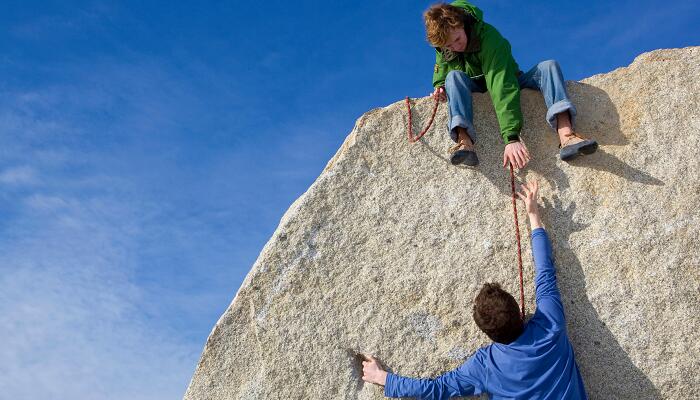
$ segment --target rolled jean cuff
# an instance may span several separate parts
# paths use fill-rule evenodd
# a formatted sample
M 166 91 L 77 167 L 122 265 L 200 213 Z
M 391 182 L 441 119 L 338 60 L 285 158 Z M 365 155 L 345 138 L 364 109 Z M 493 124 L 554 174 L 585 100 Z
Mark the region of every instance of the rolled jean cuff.
M 450 136 L 454 142 L 458 142 L 458 137 L 457 132 L 455 128 L 460 127 L 465 128 L 472 141 L 472 143 L 476 143 L 476 138 L 475 129 L 472 123 L 463 117 L 458 115 L 456 115 L 451 118 L 449 126 L 448 125 Z
M 557 129 L 557 114 L 568 111 L 570 115 L 570 119 L 572 128 L 574 127 L 574 122 L 576 114 L 576 109 L 574 105 L 568 100 L 562 100 L 553 104 L 547 111 L 546 117 L 547 121 L 552 128 L 556 131 Z

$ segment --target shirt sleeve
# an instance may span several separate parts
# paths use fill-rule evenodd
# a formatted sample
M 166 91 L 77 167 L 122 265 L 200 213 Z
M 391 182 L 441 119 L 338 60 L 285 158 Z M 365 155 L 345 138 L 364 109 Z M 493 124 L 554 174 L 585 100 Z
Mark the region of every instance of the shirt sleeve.
M 444 61 L 443 57 L 441 52 L 436 49 L 436 58 L 433 73 L 432 83 L 434 88 L 443 87 L 445 84 L 446 77 L 449 71 L 448 63 Z
M 384 396 L 393 398 L 406 397 L 414 397 L 418 399 L 446 399 L 456 396 L 468 396 L 481 394 L 483 390 L 482 383 L 482 379 L 484 368 L 480 353 L 478 352 L 456 369 L 446 373 L 434 379 L 418 379 L 405 377 L 390 373 L 387 376 L 384 392 Z
M 514 140 L 518 140 L 523 124 L 523 119 L 520 102 L 520 90 L 517 77 L 518 67 L 511 53 L 511 47 L 507 40 L 500 35 L 497 31 L 489 26 L 484 27 L 489 30 L 489 34 L 485 35 L 480 54 L 482 70 L 487 88 L 493 103 L 503 139 L 505 143 Z
M 546 231 L 542 228 L 537 228 L 532 233 L 532 248 L 536 272 L 535 282 L 536 288 L 536 298 L 537 310 L 543 314 L 552 324 L 553 330 L 563 330 L 565 327 L 565 320 L 563 306 L 556 279 L 556 273 L 553 261 L 551 244 Z

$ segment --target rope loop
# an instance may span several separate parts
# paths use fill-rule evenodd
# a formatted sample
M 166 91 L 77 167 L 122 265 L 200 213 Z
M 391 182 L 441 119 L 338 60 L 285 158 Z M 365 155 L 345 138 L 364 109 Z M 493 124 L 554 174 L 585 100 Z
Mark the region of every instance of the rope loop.
M 435 92 L 434 96 L 435 102 L 433 109 L 432 114 L 428 123 L 425 129 L 420 132 L 416 137 L 413 136 L 412 127 L 412 117 L 411 106 L 409 97 L 406 97 L 405 100 L 407 106 L 408 114 L 408 124 L 407 129 L 408 135 L 408 139 L 410 143 L 414 143 L 421 139 L 429 129 L 431 126 L 435 117 L 438 108 L 439 102 L 439 94 Z

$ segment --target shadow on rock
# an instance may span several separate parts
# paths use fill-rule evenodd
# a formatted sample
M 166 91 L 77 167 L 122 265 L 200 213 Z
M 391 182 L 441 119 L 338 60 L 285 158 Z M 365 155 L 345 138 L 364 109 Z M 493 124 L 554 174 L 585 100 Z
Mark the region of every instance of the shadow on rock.
M 630 181 L 640 183 L 647 185 L 663 186 L 664 182 L 639 169 L 630 166 L 611 154 L 599 149 L 595 154 L 582 158 L 575 159 L 570 163 L 575 166 L 586 166 L 595 170 L 608 172 Z
M 578 82 L 568 82 L 568 90 L 571 98 L 578 110 L 575 131 L 584 136 L 595 139 L 601 146 L 595 154 L 575 158 L 569 164 L 575 167 L 586 167 L 599 171 L 605 171 L 631 181 L 649 185 L 663 185 L 662 181 L 639 169 L 632 167 L 605 150 L 606 146 L 623 146 L 630 145 L 628 139 L 622 132 L 617 108 L 606 92 L 594 86 Z M 570 184 L 568 175 L 562 169 L 558 160 L 558 137 L 545 121 L 546 110 L 540 92 L 524 88 L 522 98 L 522 108 L 527 111 L 522 137 L 528 147 L 532 160 L 527 168 L 537 172 L 551 185 L 560 191 L 568 189 Z M 455 170 L 475 169 L 491 182 L 503 195 L 511 196 L 509 170 L 502 167 L 503 145 L 500 135 L 496 132 L 481 132 L 475 146 L 481 163 L 477 167 L 455 166 Z M 434 156 L 449 166 L 449 158 L 446 150 L 439 150 L 425 140 L 421 140 L 420 145 Z M 453 143 L 448 137 L 445 126 L 436 121 L 437 126 L 431 129 L 430 135 L 441 135 L 444 139 L 439 142 L 445 145 L 445 149 Z M 520 176 L 525 171 L 515 171 Z M 429 142 L 436 143 L 435 139 Z
M 590 398 L 635 399 L 654 399 L 662 397 L 650 380 L 638 369 L 599 316 L 586 294 L 586 278 L 580 262 L 570 247 L 569 241 L 572 234 L 585 229 L 588 225 L 573 220 L 577 205 L 573 202 L 565 209 L 558 199 L 554 199 L 554 204 L 545 199 L 545 208 L 543 214 L 549 228 L 554 254 L 558 282 L 565 308 L 568 327 L 568 335 L 574 347 L 576 358 Z
M 553 242 L 559 285 L 565 305 L 570 337 L 590 398 L 637 399 L 653 399 L 661 396 L 653 384 L 634 363 L 602 320 L 587 295 L 584 270 L 580 261 L 569 245 L 572 234 L 587 228 L 586 224 L 575 221 L 576 203 L 572 202 L 565 207 L 556 198 L 553 203 L 545 200 L 545 217 L 549 217 L 548 229 Z M 664 183 L 643 170 L 630 166 L 606 150 L 607 146 L 626 146 L 631 144 L 620 127 L 620 119 L 617 108 L 605 91 L 584 83 L 570 82 L 568 87 L 571 97 L 578 109 L 575 131 L 584 136 L 596 139 L 600 146 L 597 153 L 572 160 L 570 167 L 610 172 L 629 181 L 650 185 L 663 185 Z M 523 109 L 527 114 L 522 136 L 528 147 L 532 160 L 527 168 L 538 173 L 559 193 L 569 188 L 571 183 L 567 171 L 572 171 L 558 159 L 558 137 L 544 120 L 546 112 L 541 94 L 535 91 L 524 90 L 522 98 Z M 505 196 L 511 196 L 509 171 L 502 167 L 503 144 L 497 132 L 485 132 L 480 134 L 476 145 L 481 164 L 475 169 L 480 173 Z M 434 156 L 449 164 L 447 154 L 434 148 L 435 143 L 445 144 L 445 148 L 452 143 L 447 137 L 445 130 L 438 130 L 444 139 L 438 141 L 431 138 L 430 143 L 420 142 Z M 455 167 L 456 173 L 467 167 Z M 590 214 L 594 214 L 596 210 L 585 210 Z M 518 177 L 522 177 L 523 172 L 516 172 Z M 625 126 L 626 131 L 635 127 Z M 596 260 L 585 260 L 586 264 Z

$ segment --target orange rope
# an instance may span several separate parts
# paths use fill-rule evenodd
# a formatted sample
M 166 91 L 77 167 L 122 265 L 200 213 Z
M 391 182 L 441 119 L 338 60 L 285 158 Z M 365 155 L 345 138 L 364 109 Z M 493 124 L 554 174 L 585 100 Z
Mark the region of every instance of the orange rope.
M 514 214 L 515 229 L 517 246 L 517 250 L 519 270 L 520 298 L 520 310 L 521 318 L 524 319 L 525 313 L 524 299 L 523 278 L 523 272 L 520 235 L 518 218 L 516 200 L 514 169 L 512 164 L 510 164 L 510 170 L 512 197 L 512 202 Z M 412 127 L 412 117 L 411 106 L 409 97 L 406 97 L 405 101 L 407 106 L 408 116 L 408 124 L 407 129 L 409 142 L 414 143 L 421 139 L 430 128 L 434 120 L 439 104 L 439 93 L 434 95 L 435 102 L 431 117 L 425 129 L 420 132 L 416 137 L 413 136 Z
M 438 108 L 439 102 L 439 94 L 434 94 L 435 102 L 431 117 L 425 129 L 421 131 L 419 135 L 416 137 L 413 136 L 412 127 L 412 117 L 410 101 L 409 96 L 405 99 L 407 107 L 408 113 L 408 127 L 407 127 L 409 142 L 414 143 L 422 138 L 423 135 L 428 131 L 432 124 L 436 114 Z
M 524 319 L 525 313 L 524 297 L 523 280 L 523 271 L 521 251 L 521 245 L 519 227 L 517 209 L 516 202 L 515 181 L 513 169 L 513 165 L 510 163 L 510 172 L 512 195 L 512 202 L 514 214 L 515 227 L 517 246 L 517 251 L 519 267 L 520 298 L 521 308 L 521 318 Z

